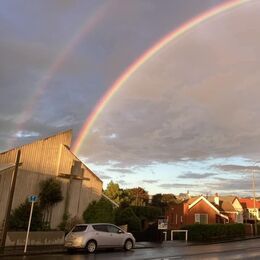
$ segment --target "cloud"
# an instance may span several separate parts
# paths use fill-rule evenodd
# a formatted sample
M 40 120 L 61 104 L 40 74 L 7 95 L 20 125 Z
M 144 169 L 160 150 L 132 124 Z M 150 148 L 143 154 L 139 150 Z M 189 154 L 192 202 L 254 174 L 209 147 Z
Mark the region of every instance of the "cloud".
M 94 125 L 101 131 L 97 134 L 89 134 L 85 148 L 81 149 L 82 154 L 89 152 L 91 160 L 97 164 L 104 163 L 109 158 L 120 162 L 121 166 L 146 165 L 161 163 L 178 162 L 184 158 L 192 160 L 204 160 L 208 158 L 222 158 L 236 156 L 250 158 L 259 154 L 260 123 L 259 118 L 260 105 L 258 101 L 260 80 L 257 69 L 260 65 L 260 28 L 255 26 L 259 20 L 258 12 L 260 8 L 260 4 L 255 3 L 244 8 L 239 8 L 227 14 L 202 24 L 182 37 L 170 44 L 147 62 L 127 81 L 113 98 L 113 102 L 109 103 Z M 104 140 L 101 136 L 108 136 L 112 133 L 117 133 L 118 137 L 111 142 Z
M 101 178 L 99 179 L 106 180 L 112 179 L 112 177 L 105 174 L 96 174 Z
M 174 191 L 174 188 L 183 188 L 185 189 L 190 188 L 194 188 L 198 186 L 195 184 L 179 183 L 164 183 L 157 186 L 160 187 L 164 189 L 173 189 Z
M 158 183 L 158 180 L 149 180 L 147 179 L 142 181 L 145 183 L 151 184 Z
M 39 137 L 40 135 L 39 133 L 35 132 L 25 131 L 21 131 L 21 130 L 15 133 L 15 137 L 20 138 L 36 137 Z
M 179 179 L 203 179 L 211 177 L 217 175 L 216 173 L 201 173 L 203 174 L 197 173 L 190 172 L 186 173 L 179 175 L 178 176 Z
M 223 171 L 233 172 L 240 173 L 246 172 L 248 173 L 252 173 L 253 171 L 258 172 L 260 172 L 260 167 L 255 165 L 256 166 L 252 166 L 236 165 L 216 165 L 215 167 Z
M 120 173 L 124 173 L 131 174 L 135 173 L 133 169 L 123 168 L 108 168 L 107 171 Z

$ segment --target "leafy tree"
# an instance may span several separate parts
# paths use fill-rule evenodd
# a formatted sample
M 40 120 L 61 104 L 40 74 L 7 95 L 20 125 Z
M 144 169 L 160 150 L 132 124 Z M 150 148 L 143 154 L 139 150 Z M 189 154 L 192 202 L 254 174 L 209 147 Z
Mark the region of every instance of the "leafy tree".
M 110 181 L 107 186 L 107 188 L 104 192 L 105 196 L 106 195 L 115 202 L 119 204 L 120 202 L 121 189 L 119 188 L 119 184 L 115 183 L 112 181 Z
M 163 203 L 168 206 L 168 205 L 173 203 L 177 203 L 178 201 L 175 195 L 170 193 L 171 194 L 162 194 L 162 201 L 161 199 L 162 203 Z
M 83 218 L 86 223 L 98 223 L 103 222 L 114 223 L 115 214 L 113 208 L 112 204 L 110 202 L 103 198 L 102 198 L 98 201 L 94 201 L 91 203 L 89 205 L 83 214 Z
M 164 194 L 158 193 L 153 196 L 152 199 L 151 205 L 154 206 L 160 207 L 162 209 L 162 213 L 164 214 L 167 207 L 171 204 L 176 204 L 179 202 L 174 194 Z
M 133 199 L 130 194 L 128 190 L 121 189 L 118 184 L 113 182 L 114 181 L 109 181 L 111 182 L 107 185 L 107 189 L 104 192 L 105 196 L 106 195 L 115 202 L 124 207 L 126 207 L 130 205 Z
M 23 203 L 17 208 L 12 211 L 9 222 L 9 226 L 10 230 L 16 230 L 20 231 L 27 230 L 29 217 L 30 215 L 31 205 L 32 204 L 27 201 Z M 31 223 L 31 230 L 35 231 L 43 229 L 42 228 L 42 213 L 38 203 L 35 203 L 34 205 Z
M 63 198 L 61 188 L 61 182 L 53 178 L 50 178 L 40 182 L 40 191 L 39 195 L 40 207 L 43 211 L 43 221 L 47 226 L 50 223 L 52 215 L 52 209 L 54 205 L 63 200 Z
M 160 207 L 161 208 L 165 206 L 165 205 L 162 201 L 162 194 L 160 193 L 153 195 L 151 203 L 152 206 Z
M 137 188 L 133 188 L 128 190 L 130 194 L 130 197 L 132 197 L 132 200 L 131 205 L 140 206 L 144 206 L 148 203 L 149 199 L 148 192 L 143 189 L 144 188 L 138 187 Z

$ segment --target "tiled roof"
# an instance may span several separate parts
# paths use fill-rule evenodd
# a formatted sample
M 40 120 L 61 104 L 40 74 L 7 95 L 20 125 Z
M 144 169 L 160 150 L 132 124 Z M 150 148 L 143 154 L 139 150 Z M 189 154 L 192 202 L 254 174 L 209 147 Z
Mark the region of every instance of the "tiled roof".
M 241 198 L 239 199 L 241 204 L 243 208 L 254 208 L 254 200 L 249 198 Z M 256 208 L 260 208 L 260 202 L 258 201 L 256 201 Z
M 232 204 L 236 197 L 234 196 L 219 196 L 219 205 L 215 204 L 214 200 L 215 196 L 209 196 L 208 199 L 211 203 L 221 211 L 224 212 L 234 212 L 236 211 Z

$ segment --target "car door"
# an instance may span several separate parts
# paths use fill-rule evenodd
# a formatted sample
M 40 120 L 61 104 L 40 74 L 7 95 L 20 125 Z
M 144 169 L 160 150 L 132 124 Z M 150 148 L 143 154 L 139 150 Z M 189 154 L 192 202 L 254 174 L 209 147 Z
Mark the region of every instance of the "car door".
M 122 230 L 117 227 L 113 225 L 107 225 L 107 228 L 110 239 L 111 246 L 116 246 L 114 247 L 122 246 L 124 241 L 125 234 Z
M 94 232 L 94 236 L 93 237 L 97 242 L 98 247 L 101 247 L 108 246 L 108 242 L 110 239 L 110 237 L 107 229 L 107 225 L 101 224 L 95 224 L 97 225 L 93 225 Z

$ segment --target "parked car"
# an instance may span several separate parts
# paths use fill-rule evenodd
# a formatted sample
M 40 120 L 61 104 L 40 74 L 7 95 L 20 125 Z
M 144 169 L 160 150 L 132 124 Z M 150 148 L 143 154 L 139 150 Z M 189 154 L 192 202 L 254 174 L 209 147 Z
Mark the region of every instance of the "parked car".
M 104 223 L 96 223 L 94 224 L 81 224 L 77 225 L 66 235 L 65 240 L 65 244 L 64 244 L 68 251 L 73 251 L 76 249 L 86 249 L 89 253 L 93 253 L 99 248 L 123 248 L 126 250 L 131 250 L 135 245 L 135 240 L 134 236 L 130 233 L 126 232 L 118 226 L 112 224 Z

